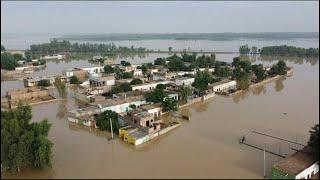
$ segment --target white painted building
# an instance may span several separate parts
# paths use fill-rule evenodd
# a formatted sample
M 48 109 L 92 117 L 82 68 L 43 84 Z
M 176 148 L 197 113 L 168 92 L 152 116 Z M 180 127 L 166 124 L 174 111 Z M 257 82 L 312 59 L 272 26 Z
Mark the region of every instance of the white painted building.
M 137 70 L 133 71 L 133 75 L 136 76 L 142 76 L 143 74 L 141 69 L 135 69 Z
M 58 60 L 66 58 L 65 57 L 65 55 L 57 54 L 53 54 L 55 55 L 47 55 L 41 58 L 46 60 L 51 59 L 58 59 Z
M 89 74 L 96 73 L 104 72 L 104 66 L 95 66 L 97 67 L 93 67 L 81 68 L 80 69 L 87 71 Z
M 214 92 L 225 92 L 231 89 L 235 89 L 237 85 L 236 81 L 234 80 L 225 79 L 225 80 L 220 81 L 209 85 L 210 89 L 211 87 Z
M 115 78 L 113 74 L 111 75 L 107 75 L 100 73 L 90 73 L 89 76 L 89 84 L 93 86 L 110 86 L 115 85 Z
M 132 85 L 132 90 L 135 91 L 133 90 L 147 91 L 155 89 L 158 84 L 168 84 L 172 82 L 168 81 L 158 81 L 156 82 L 146 83 L 144 84 Z
M 178 86 L 191 86 L 192 84 L 195 80 L 195 78 L 191 77 L 179 77 L 181 78 L 176 78 L 175 80 L 175 84 Z

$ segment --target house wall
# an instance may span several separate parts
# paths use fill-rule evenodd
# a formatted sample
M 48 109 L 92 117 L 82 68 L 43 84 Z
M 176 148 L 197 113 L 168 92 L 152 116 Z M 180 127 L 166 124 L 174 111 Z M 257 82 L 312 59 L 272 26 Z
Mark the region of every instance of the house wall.
M 136 85 L 132 87 L 133 92 L 135 90 L 150 90 L 155 89 L 158 84 L 167 84 L 170 82 L 166 81 L 162 81 L 164 82 L 159 82 L 155 83 L 147 84 Z
M 190 79 L 186 79 L 180 80 L 182 79 L 177 79 L 175 80 L 175 84 L 178 86 L 183 86 L 183 85 L 187 86 L 191 86 L 192 84 L 195 80 L 195 78 L 188 78 Z
M 37 98 L 48 96 L 50 95 L 49 91 L 47 90 L 42 90 L 40 91 L 31 92 L 17 93 L 11 94 L 8 96 L 11 101 L 28 100 L 28 99 Z
M 295 179 L 310 179 L 312 175 L 317 174 L 315 173 L 319 172 L 319 167 L 318 163 L 319 162 L 315 163 L 306 169 L 301 172 L 297 175 L 296 174 Z
M 237 84 L 236 85 L 236 81 L 230 81 L 230 82 L 218 85 L 213 87 L 213 91 L 216 92 L 221 92 L 226 91 L 232 88 L 235 88 Z

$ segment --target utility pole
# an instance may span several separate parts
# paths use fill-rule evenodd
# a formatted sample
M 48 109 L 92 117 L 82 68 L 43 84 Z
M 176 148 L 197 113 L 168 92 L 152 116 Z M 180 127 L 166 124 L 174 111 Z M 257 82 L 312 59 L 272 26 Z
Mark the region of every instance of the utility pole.
M 263 166 L 264 170 L 264 178 L 266 178 L 265 165 L 265 158 L 266 160 L 265 153 L 266 145 L 265 143 L 264 150 L 264 155 L 263 159 L 264 157 L 264 162 Z
M 111 136 L 113 140 L 113 130 L 111 117 L 110 119 L 109 117 L 111 130 Z

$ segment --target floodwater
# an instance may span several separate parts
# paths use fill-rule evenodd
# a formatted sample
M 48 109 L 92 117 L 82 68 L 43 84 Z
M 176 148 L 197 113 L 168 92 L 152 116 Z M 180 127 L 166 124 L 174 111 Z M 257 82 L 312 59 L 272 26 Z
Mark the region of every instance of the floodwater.
M 181 113 L 190 115 L 190 121 L 181 120 L 182 126 L 163 136 L 145 144 L 140 147 L 135 147 L 125 143 L 117 137 L 112 141 L 107 141 L 111 134 L 69 123 L 66 119 L 66 112 L 77 107 L 77 103 L 72 97 L 72 92 L 69 92 L 68 100 L 55 103 L 37 105 L 33 107 L 33 120 L 37 121 L 48 118 L 52 125 L 49 137 L 54 143 L 53 152 L 53 168 L 48 170 L 40 170 L 26 169 L 16 176 L 8 173 L 1 175 L 5 178 L 263 178 L 263 152 L 248 146 L 239 144 L 239 140 L 243 135 L 247 135 L 247 142 L 281 154 L 288 154 L 293 152 L 289 147 L 300 148 L 297 146 L 274 140 L 249 132 L 253 130 L 295 141 L 303 144 L 307 143 L 309 128 L 319 122 L 319 64 L 317 59 L 309 61 L 293 59 L 286 61 L 287 65 L 294 68 L 293 76 L 280 79 L 245 93 L 230 97 L 217 96 L 206 102 L 201 102 L 181 110 Z M 23 86 L 22 82 L 16 81 L 3 81 L 1 85 L 1 96 L 9 89 L 18 88 Z M 266 158 L 266 171 L 270 173 L 270 167 L 282 158 L 267 153 Z M 257 58 L 254 62 L 269 65 L 276 63 L 275 58 L 261 60 Z M 217 59 L 231 62 L 234 55 L 218 55 Z M 163 116 L 164 119 L 175 119 L 170 116 Z M 84 60 L 72 61 L 76 65 Z M 154 57 L 148 60 L 153 61 Z

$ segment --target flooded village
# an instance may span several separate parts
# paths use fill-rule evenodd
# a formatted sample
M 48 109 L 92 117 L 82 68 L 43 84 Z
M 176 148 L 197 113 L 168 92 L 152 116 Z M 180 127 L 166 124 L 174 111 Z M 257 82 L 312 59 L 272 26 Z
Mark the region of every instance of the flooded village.
M 265 92 L 265 86 L 274 82 L 283 84 L 284 79 L 295 77 L 295 65 L 290 63 L 286 68 L 286 73 L 282 75 L 267 73 L 272 67 L 276 65 L 277 61 L 260 66 L 265 70 L 267 76 L 263 80 L 257 81 L 256 77 L 251 77 L 249 90 L 241 90 L 237 82 L 231 75 L 224 77 L 218 77 L 213 66 L 205 68 L 197 68 L 185 70 L 170 70 L 169 61 L 163 61 L 175 56 L 182 58 L 179 54 L 172 54 L 164 58 L 158 58 L 152 63 L 132 64 L 128 61 L 122 61 L 118 63 L 106 57 L 98 57 L 102 60 L 87 67 L 77 67 L 62 69 L 54 75 L 40 76 L 26 76 L 21 81 L 21 89 L 9 90 L 3 95 L 1 105 L 3 109 L 13 108 L 18 104 L 18 100 L 28 101 L 35 109 L 50 106 L 58 106 L 57 119 L 64 119 L 67 127 L 77 131 L 88 131 L 91 138 L 98 137 L 103 137 L 107 143 L 115 143 L 130 149 L 134 146 L 139 151 L 164 141 L 174 134 L 178 134 L 180 128 L 201 119 L 190 114 L 189 108 L 199 109 L 198 116 L 203 113 L 203 108 L 212 102 L 230 99 L 236 102 L 245 97 L 249 93 L 261 93 L 261 88 Z M 110 122 L 106 129 L 108 133 L 104 135 L 97 124 L 98 117 L 105 112 L 115 112 L 117 116 L 116 122 L 106 119 Z M 214 75 L 215 80 L 208 83 L 202 91 L 195 87 L 195 80 L 205 73 Z M 270 152 L 268 160 L 268 174 L 274 173 L 271 167 L 280 161 L 271 154 L 278 151 L 277 147 L 271 147 L 266 151 Z M 231 55 L 231 59 L 218 68 L 220 70 L 226 67 L 232 71 L 236 69 L 236 63 L 241 62 L 238 57 Z M 67 97 L 63 98 L 58 91 L 55 81 L 66 83 Z M 233 137 L 238 144 L 235 148 L 244 148 L 239 142 L 247 129 L 242 129 L 240 134 Z M 291 155 L 294 151 L 286 146 L 282 151 Z M 262 136 L 258 138 L 267 139 L 273 143 L 274 139 Z M 256 170 L 257 177 L 261 176 L 261 170 Z M 124 73 L 130 73 L 129 77 L 122 78 Z M 166 99 L 172 99 L 172 102 L 165 105 Z M 94 56 L 86 61 L 91 61 L 99 56 Z M 52 98 L 59 101 L 52 104 Z M 258 142 L 253 141 L 255 145 L 261 147 Z M 203 57 L 214 57 L 211 55 L 204 55 Z M 46 173 L 42 177 L 52 176 Z M 306 140 L 306 135 L 299 142 Z M 246 137 L 250 144 L 251 137 Z M 191 65 L 185 61 L 184 66 Z M 159 102 L 156 98 L 162 98 Z M 277 134 L 283 137 L 282 133 Z M 47 114 L 49 109 L 44 112 Z M 263 132 L 271 132 L 263 130 Z
M 2 1 L 1 6 L 1 113 L 1 178 L 8 179 L 177 179 L 319 179 L 319 1 L 298 2 L 213 2 L 208 1 L 198 2 L 137 2 L 40 2 Z

